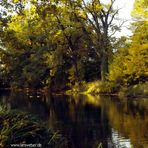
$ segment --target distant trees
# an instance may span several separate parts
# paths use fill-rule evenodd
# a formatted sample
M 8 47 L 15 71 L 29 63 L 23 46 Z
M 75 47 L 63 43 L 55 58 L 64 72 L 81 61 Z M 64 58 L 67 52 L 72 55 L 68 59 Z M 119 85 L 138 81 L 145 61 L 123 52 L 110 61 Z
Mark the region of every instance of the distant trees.
M 133 17 L 136 21 L 132 24 L 133 28 L 133 35 L 130 40 L 131 40 L 131 43 L 129 47 L 120 49 L 117 52 L 114 56 L 114 58 L 113 62 L 110 66 L 110 69 L 109 78 L 114 81 L 119 82 L 130 85 L 131 84 L 143 82 L 148 81 L 148 13 L 146 10 L 148 6 L 148 5 L 147 1 L 143 0 L 144 1 L 140 1 L 136 0 L 135 3 L 133 13 Z

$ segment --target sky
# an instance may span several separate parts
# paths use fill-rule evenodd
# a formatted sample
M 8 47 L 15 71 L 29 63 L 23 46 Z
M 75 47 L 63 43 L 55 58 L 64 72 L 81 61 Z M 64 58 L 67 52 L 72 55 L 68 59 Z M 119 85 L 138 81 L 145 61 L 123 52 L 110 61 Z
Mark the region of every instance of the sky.
M 127 20 L 126 24 L 125 22 L 122 28 L 121 32 L 116 33 L 115 36 L 123 36 L 123 35 L 127 36 L 131 36 L 132 34 L 130 30 L 127 28 L 129 27 L 131 22 L 132 22 L 131 13 L 133 9 L 134 1 L 135 0 L 116 0 L 115 7 L 116 8 L 121 8 L 121 10 L 119 12 L 119 18 L 124 19 L 122 20 Z M 108 2 L 111 0 L 102 0 L 104 3 L 104 1 Z
M 131 13 L 133 9 L 134 3 L 135 0 L 116 0 L 114 5 L 114 9 L 120 9 L 118 18 L 120 18 L 120 20 L 124 20 L 122 22 L 126 20 L 126 21 L 122 27 L 120 32 L 117 32 L 113 35 L 117 37 L 124 36 L 131 36 L 132 34 L 131 30 L 127 28 L 131 27 L 130 26 L 130 24 L 132 21 Z M 110 3 L 111 0 L 100 0 L 102 4 L 103 3 L 106 4 Z M 118 24 L 120 24 L 121 22 L 119 23 L 119 21 L 115 21 L 117 22 L 113 22 L 119 26 Z M 87 1 L 89 0 L 85 0 Z

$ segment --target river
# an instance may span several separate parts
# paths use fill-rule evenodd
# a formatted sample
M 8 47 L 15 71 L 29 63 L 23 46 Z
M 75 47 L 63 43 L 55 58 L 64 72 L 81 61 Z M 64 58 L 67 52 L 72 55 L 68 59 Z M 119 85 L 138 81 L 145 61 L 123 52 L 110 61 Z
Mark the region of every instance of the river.
M 6 106 L 9 110 L 14 109 L 18 109 L 22 111 L 28 112 L 39 117 L 43 122 L 47 122 L 49 127 L 56 131 L 59 131 L 62 135 L 68 139 L 68 144 L 69 148 L 148 148 L 148 98 L 128 98 L 121 99 L 117 97 L 113 96 L 96 96 L 86 95 L 88 96 L 80 95 L 73 96 L 55 95 L 53 96 L 43 95 L 39 93 L 27 94 L 19 92 L 15 93 L 11 93 L 7 91 L 3 92 L 0 92 L 0 103 Z

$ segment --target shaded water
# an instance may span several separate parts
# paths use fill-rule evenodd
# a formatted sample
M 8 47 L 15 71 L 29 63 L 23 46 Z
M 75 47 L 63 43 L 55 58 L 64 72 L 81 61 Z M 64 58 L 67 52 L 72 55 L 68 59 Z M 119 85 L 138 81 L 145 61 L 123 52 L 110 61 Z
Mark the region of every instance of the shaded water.
M 0 103 L 6 105 L 8 109 L 18 109 L 32 113 L 38 115 L 41 120 L 48 122 L 49 127 L 57 131 L 58 129 L 68 140 L 68 144 L 69 148 L 97 148 L 102 145 L 102 148 L 148 148 L 148 98 L 128 99 L 120 99 L 115 97 L 103 96 L 87 96 L 79 95 L 74 97 L 70 96 L 63 96 L 59 95 L 53 96 L 43 96 L 40 94 L 33 94 L 35 95 L 19 93 L 0 92 Z

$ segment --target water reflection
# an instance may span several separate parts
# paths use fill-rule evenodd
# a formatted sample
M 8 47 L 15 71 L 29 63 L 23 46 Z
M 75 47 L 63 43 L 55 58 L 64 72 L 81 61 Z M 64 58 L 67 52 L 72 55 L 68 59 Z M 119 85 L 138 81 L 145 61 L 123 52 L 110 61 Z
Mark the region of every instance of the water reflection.
M 45 96 L 41 94 L 36 94 L 28 95 L 20 93 L 7 93 L 2 94 L 1 92 L 0 101 L 1 103 L 7 105 L 7 108 L 11 109 L 15 109 L 17 108 L 38 115 L 43 121 L 47 121 L 50 128 L 52 128 L 55 130 L 60 130 L 63 135 L 68 138 L 68 142 L 69 148 L 97 148 L 100 143 L 102 144 L 103 148 L 132 148 L 130 147 L 139 148 L 148 148 L 148 134 L 147 130 L 148 124 L 148 99 L 141 98 L 139 99 L 128 99 L 120 100 L 119 98 L 106 96 L 102 97 L 98 96 L 86 96 L 80 95 L 72 97 L 73 96 L 63 96 L 59 95 L 55 96 Z
M 147 130 L 148 124 L 148 116 L 147 118 L 148 112 L 148 100 L 146 99 L 144 99 L 140 98 L 142 99 L 126 100 L 128 99 L 117 101 L 119 100 L 115 101 L 115 99 L 110 99 L 108 102 L 104 101 L 104 106 L 106 106 L 106 109 L 110 124 L 112 128 L 116 129 L 121 136 L 127 138 L 128 140 L 129 138 L 131 142 L 133 147 L 138 148 L 147 148 L 148 146 L 148 134 Z M 123 139 L 125 138 L 121 138 L 119 139 Z
M 50 112 L 52 112 L 49 117 L 49 123 L 50 127 L 54 127 L 56 130 L 60 129 L 65 136 L 68 137 L 69 143 L 69 147 L 76 148 L 97 148 L 97 147 L 101 141 L 103 145 L 103 146 L 107 148 L 107 139 L 111 132 L 108 124 L 108 120 L 106 114 L 102 112 L 101 106 L 96 107 L 87 103 L 87 101 L 82 102 L 82 99 L 83 100 L 87 99 L 82 96 L 80 98 L 80 102 L 78 101 L 78 97 L 76 101 L 72 98 L 65 98 L 58 96 L 56 99 L 54 96 L 54 100 L 52 103 Z

